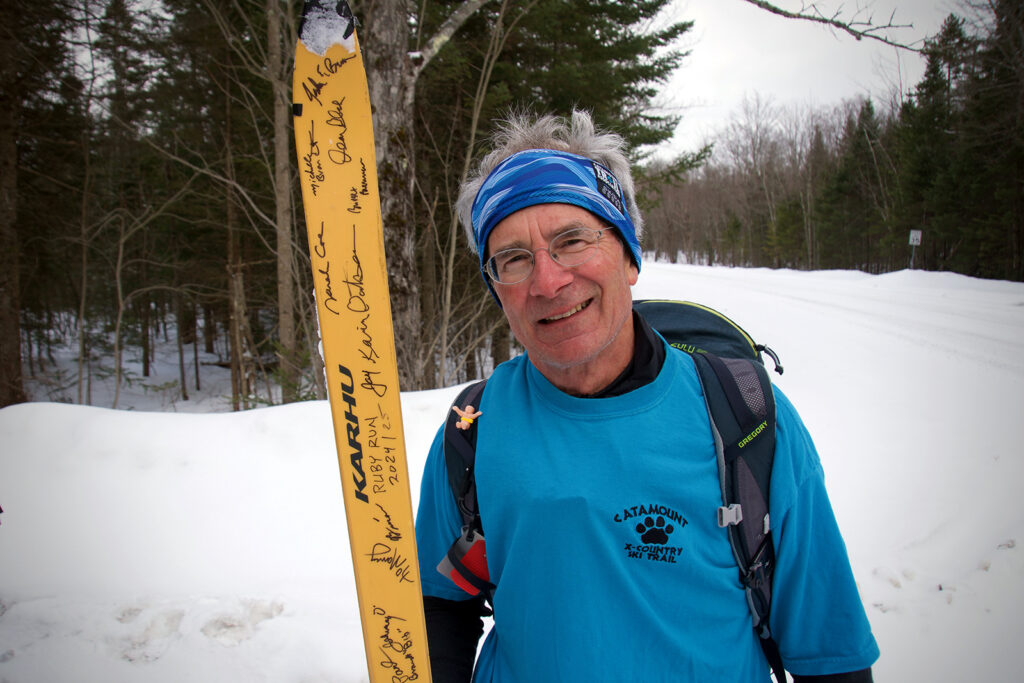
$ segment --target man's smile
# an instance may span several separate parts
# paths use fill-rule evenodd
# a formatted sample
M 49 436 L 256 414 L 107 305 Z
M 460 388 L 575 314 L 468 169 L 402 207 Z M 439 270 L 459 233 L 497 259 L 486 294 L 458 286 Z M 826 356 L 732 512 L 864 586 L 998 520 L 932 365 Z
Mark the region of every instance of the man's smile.
M 539 322 L 542 324 L 548 324 L 565 319 L 583 310 L 589 306 L 593 299 L 589 299 L 581 303 L 569 310 L 561 314 L 541 319 Z

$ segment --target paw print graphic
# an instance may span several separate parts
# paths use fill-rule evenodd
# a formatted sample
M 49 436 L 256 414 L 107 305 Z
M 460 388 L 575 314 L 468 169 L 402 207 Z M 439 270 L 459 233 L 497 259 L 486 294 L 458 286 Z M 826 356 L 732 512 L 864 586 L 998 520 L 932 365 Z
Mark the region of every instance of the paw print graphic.
M 668 542 L 670 534 L 674 531 L 674 527 L 670 524 L 666 524 L 664 517 L 659 516 L 655 519 L 649 516 L 641 523 L 638 523 L 636 527 L 637 533 L 641 534 L 641 542 L 664 545 Z

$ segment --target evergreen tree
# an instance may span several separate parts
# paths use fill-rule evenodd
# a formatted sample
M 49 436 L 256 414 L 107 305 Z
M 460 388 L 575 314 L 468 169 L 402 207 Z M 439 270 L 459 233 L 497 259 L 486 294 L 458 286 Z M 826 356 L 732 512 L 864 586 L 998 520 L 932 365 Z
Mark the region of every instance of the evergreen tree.
M 1024 5 L 1018 0 L 996 0 L 985 5 L 983 10 L 990 30 L 982 39 L 975 69 L 970 72 L 962 89 L 965 108 L 961 152 L 964 178 L 970 180 L 960 192 L 972 210 L 969 243 L 957 265 L 958 270 L 983 277 L 1024 279 Z
M 946 20 L 938 37 L 925 43 L 926 69 L 923 78 L 901 109 L 898 130 L 901 199 L 898 215 L 902 235 L 916 229 L 922 231 L 921 265 L 926 268 L 953 268 L 963 237 L 962 232 L 966 217 L 962 197 L 963 187 L 972 181 L 963 173 L 966 160 L 957 150 L 961 134 L 963 106 L 958 100 L 959 82 L 965 73 L 970 47 L 963 29 L 963 21 L 952 14 Z
M 73 110 L 76 86 L 68 80 L 70 54 L 66 40 L 72 28 L 72 15 L 66 3 L 43 0 L 8 0 L 0 4 L 0 407 L 24 401 L 26 396 L 23 386 L 20 323 L 23 289 L 19 256 L 22 252 L 22 239 L 30 220 L 37 226 L 42 216 L 26 216 L 25 208 L 35 208 L 25 199 L 19 207 L 19 199 L 41 192 L 53 192 L 53 185 L 61 179 L 50 175 L 45 159 L 37 159 L 31 168 L 50 179 L 34 187 L 25 184 L 21 160 L 32 153 L 44 154 L 41 143 L 49 137 L 48 125 L 63 126 L 67 119 L 61 116 L 57 104 L 63 97 Z
M 805 173 L 806 183 L 800 193 L 803 198 L 802 205 L 802 219 L 804 227 L 804 244 L 807 252 L 806 267 L 812 269 L 819 268 L 821 253 L 819 246 L 819 230 L 816 222 L 817 210 L 816 202 L 822 185 L 832 169 L 833 159 L 826 146 L 821 124 L 819 124 L 814 126 L 811 142 L 805 164 Z
M 882 124 L 878 121 L 871 100 L 864 100 L 856 116 L 849 116 L 841 145 L 841 153 L 837 168 L 827 181 L 819 202 L 821 266 L 834 268 L 852 267 L 876 272 L 887 264 L 885 243 L 883 239 L 891 229 L 892 184 L 891 167 L 886 160 L 887 155 L 882 140 Z

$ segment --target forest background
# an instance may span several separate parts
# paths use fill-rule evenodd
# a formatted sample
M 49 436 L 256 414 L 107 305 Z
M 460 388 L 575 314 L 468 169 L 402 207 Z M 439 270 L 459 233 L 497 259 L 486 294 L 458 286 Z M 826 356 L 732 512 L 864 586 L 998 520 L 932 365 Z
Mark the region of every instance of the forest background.
M 488 296 L 451 210 L 460 180 L 482 152 L 493 123 L 513 108 L 567 115 L 574 107 L 590 110 L 599 125 L 623 135 L 632 151 L 646 221 L 647 258 L 736 266 L 886 272 L 911 266 L 1016 281 L 1024 280 L 1024 6 L 1017 0 L 966 1 L 920 49 L 928 60 L 922 81 L 880 103 L 864 97 L 817 109 L 781 109 L 755 94 L 709 146 L 665 160 L 650 151 L 670 137 L 680 117 L 654 106 L 658 92 L 687 55 L 678 42 L 693 24 L 664 20 L 668 0 L 621 2 L 602 0 L 366 0 L 353 3 L 368 71 L 402 390 L 444 387 L 483 375 L 514 352 L 515 344 Z M 230 368 L 234 409 L 324 397 L 309 263 L 291 132 L 291 68 L 300 2 L 276 0 L 44 0 L 11 0 L 0 12 L 0 407 L 35 398 L 90 404 L 93 379 L 112 376 L 118 388 L 137 379 L 124 372 L 125 353 L 137 357 L 147 378 L 158 339 L 176 339 L 180 372 L 172 387 L 184 400 L 200 381 L 200 352 Z M 884 41 L 890 25 L 861 25 L 805 7 L 801 16 Z M 55 353 L 71 348 L 75 366 L 57 366 Z M 917 229 L 926 236 L 916 249 L 907 243 Z M 25 384 L 45 387 L 45 396 L 30 396 Z M 759 0 L 746 0 L 770 12 L 780 8 Z

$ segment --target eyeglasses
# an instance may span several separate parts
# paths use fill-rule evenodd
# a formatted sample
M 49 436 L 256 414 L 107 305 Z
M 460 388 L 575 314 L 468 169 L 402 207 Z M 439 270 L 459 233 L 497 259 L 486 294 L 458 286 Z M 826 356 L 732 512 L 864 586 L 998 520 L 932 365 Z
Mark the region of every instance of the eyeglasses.
M 547 246 L 532 251 L 524 248 L 510 248 L 498 252 L 485 262 L 484 270 L 493 281 L 507 285 L 523 282 L 534 271 L 535 255 L 538 251 L 547 251 L 553 261 L 564 267 L 577 267 L 593 257 L 605 229 L 597 230 L 581 227 L 565 231 L 554 237 Z

